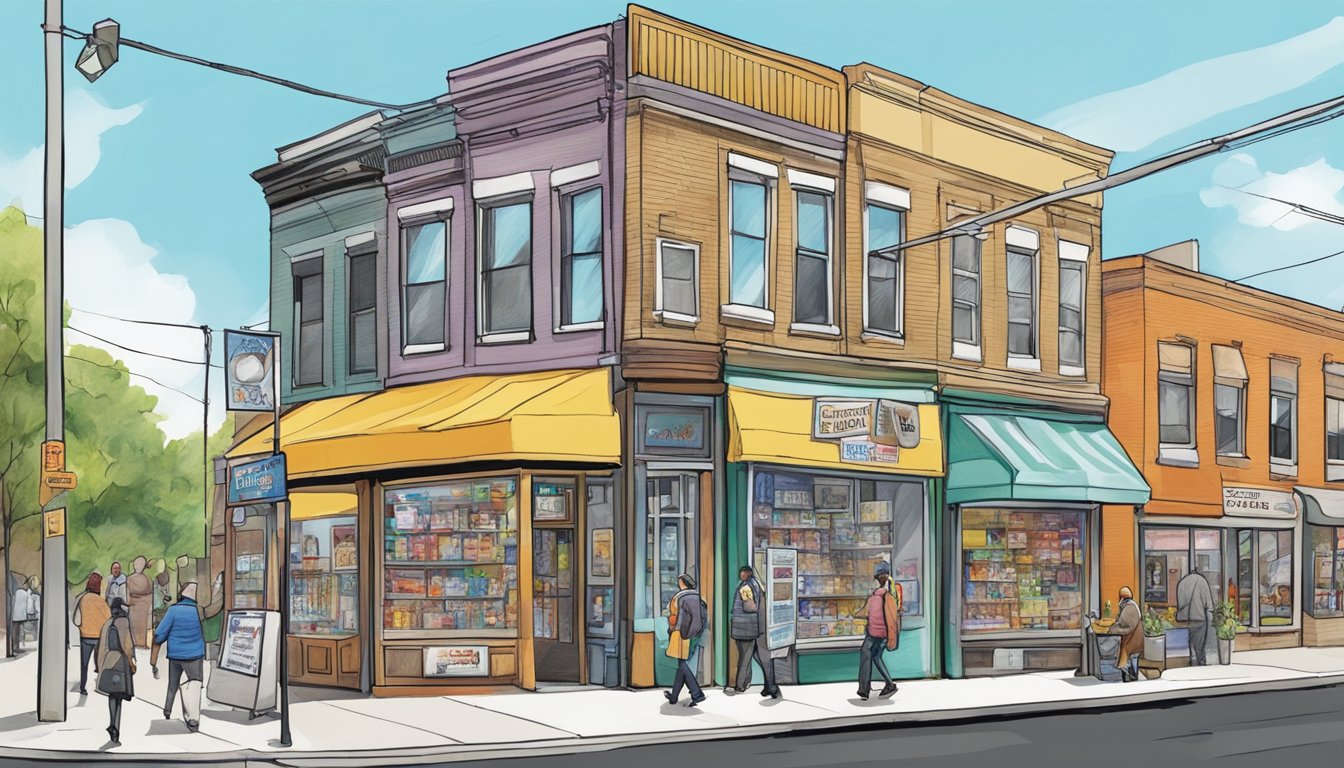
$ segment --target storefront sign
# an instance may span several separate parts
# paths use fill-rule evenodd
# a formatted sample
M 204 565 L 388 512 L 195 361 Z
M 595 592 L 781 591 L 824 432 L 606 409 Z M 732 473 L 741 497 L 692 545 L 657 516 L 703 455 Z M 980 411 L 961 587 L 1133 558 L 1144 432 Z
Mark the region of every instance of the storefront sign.
M 1226 516 L 1286 519 L 1296 518 L 1296 507 L 1292 493 L 1274 490 L 1246 487 L 1232 487 L 1224 486 L 1223 491 L 1223 511 Z
M 218 663 L 219 668 L 255 677 L 260 671 L 265 615 L 263 611 L 230 611 L 228 617 Z
M 888 400 L 878 400 L 871 440 L 877 444 L 912 449 L 917 447 L 920 441 L 920 427 L 918 405 Z
M 899 462 L 899 448 L 895 446 L 881 445 L 872 442 L 866 439 L 844 440 L 840 445 L 840 457 L 842 462 L 861 464 L 894 464 Z
M 227 505 L 232 506 L 265 503 L 283 500 L 287 496 L 286 481 L 286 465 L 284 453 L 262 459 L 235 465 L 228 468 L 228 480 Z
M 814 416 L 813 439 L 820 440 L 831 440 L 849 437 L 866 436 L 872 434 L 875 403 L 871 400 L 849 400 L 818 398 L 814 400 Z
M 424 677 L 476 676 L 484 677 L 489 675 L 489 646 L 448 646 L 446 647 L 428 647 L 424 649 Z
M 768 611 L 767 636 L 769 649 L 774 650 L 794 645 L 796 641 L 797 607 L 798 553 L 796 549 L 770 548 L 766 550 L 767 558 L 767 599 Z
M 275 367 L 279 358 L 279 335 L 275 334 L 224 330 L 225 341 L 226 409 L 234 411 L 272 411 L 276 408 L 275 385 Z
M 694 412 L 648 412 L 644 438 L 645 445 L 649 447 L 698 451 L 704 448 L 705 426 L 705 416 L 703 410 Z

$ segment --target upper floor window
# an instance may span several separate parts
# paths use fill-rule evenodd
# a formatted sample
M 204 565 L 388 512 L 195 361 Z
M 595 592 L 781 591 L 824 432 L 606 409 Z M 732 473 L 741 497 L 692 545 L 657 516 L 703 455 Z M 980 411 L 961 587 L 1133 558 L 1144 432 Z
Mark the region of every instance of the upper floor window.
M 1037 290 L 1037 258 L 1039 250 L 1039 241 L 1037 233 L 1017 227 L 1008 227 L 1007 236 L 1008 354 L 1010 367 L 1014 365 L 1014 358 L 1029 360 L 1039 360 L 1038 339 Z
M 768 307 L 767 299 L 768 209 L 769 185 L 764 177 L 752 178 L 736 170 L 730 184 L 730 303 L 764 309 Z
M 981 322 L 981 269 L 982 241 L 973 235 L 958 235 L 951 240 L 952 262 L 952 337 L 954 345 L 954 356 L 977 360 L 981 359 L 980 350 Z
M 1298 366 L 1296 362 L 1280 358 L 1271 358 L 1270 363 L 1270 429 L 1269 442 L 1271 463 L 1276 465 L 1276 471 L 1295 475 L 1297 459 L 1297 380 Z
M 659 239 L 657 245 L 655 312 L 664 323 L 694 324 L 699 320 L 698 288 L 699 246 Z
M 479 307 L 478 312 L 480 334 L 484 341 L 516 341 L 530 338 L 532 325 L 532 202 L 528 201 L 482 205 L 481 210 Z
M 899 338 L 903 332 L 903 251 L 880 252 L 903 242 L 905 237 L 906 213 L 910 207 L 910 196 L 908 190 L 869 180 L 864 184 L 864 331 Z
M 795 255 L 794 306 L 794 323 L 811 325 L 829 325 L 832 319 L 831 304 L 832 287 L 831 256 L 831 196 L 818 192 L 799 190 L 796 194 L 797 242 Z
M 450 221 L 445 218 L 405 227 L 405 252 L 402 325 L 404 351 L 410 353 L 442 350 L 446 342 L 447 284 L 447 270 Z
M 564 195 L 561 199 L 561 313 L 560 322 L 562 327 L 581 326 L 603 322 L 603 307 L 602 188 L 596 187 L 582 191 Z
M 1194 346 L 1179 342 L 1158 342 L 1158 407 L 1160 452 L 1159 459 L 1169 463 L 1197 465 L 1195 421 L 1195 385 Z
M 1089 249 L 1085 246 L 1067 241 L 1059 241 L 1059 328 L 1058 351 L 1061 375 L 1084 375 L 1085 345 L 1085 319 L 1086 263 Z
M 296 386 L 321 384 L 323 380 L 324 308 L 323 295 L 323 255 L 319 253 L 301 259 L 293 264 L 294 326 L 293 380 Z
M 377 283 L 376 270 L 377 260 L 376 241 L 369 241 L 366 247 L 357 250 L 348 248 L 347 277 L 347 307 L 348 369 L 350 374 L 372 373 L 377 370 L 376 307 Z
M 1324 367 L 1325 390 L 1326 454 L 1326 480 L 1331 481 L 1344 480 L 1344 363 L 1326 363 Z
M 1214 370 L 1215 446 L 1218 455 L 1240 457 L 1245 455 L 1246 392 L 1248 376 L 1240 350 L 1233 346 L 1212 345 Z

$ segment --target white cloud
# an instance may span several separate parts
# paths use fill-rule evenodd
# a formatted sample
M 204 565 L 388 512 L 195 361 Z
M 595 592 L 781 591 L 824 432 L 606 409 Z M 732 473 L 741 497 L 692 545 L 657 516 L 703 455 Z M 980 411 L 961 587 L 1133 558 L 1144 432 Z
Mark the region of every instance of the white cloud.
M 1271 45 L 1201 61 L 1173 71 L 1142 84 L 1093 97 L 1055 111 L 1039 119 L 1040 123 L 1085 140 L 1121 152 L 1140 151 L 1158 140 L 1217 115 L 1297 88 L 1344 63 L 1344 17 L 1337 17 L 1322 26 Z
M 1344 170 L 1334 168 L 1322 158 L 1310 164 L 1281 173 L 1261 171 L 1254 156 L 1244 153 L 1237 153 L 1218 165 L 1211 174 L 1214 186 L 1200 191 L 1200 199 L 1208 208 L 1231 207 L 1236 211 L 1239 223 L 1256 228 L 1271 227 L 1281 230 L 1291 230 L 1318 220 L 1295 211 L 1291 205 L 1264 198 L 1276 198 L 1337 215 L 1344 215 L 1344 204 L 1340 200 L 1339 193 L 1344 187 Z
M 196 295 L 184 276 L 159 271 L 154 262 L 159 251 L 143 242 L 133 224 L 119 219 L 94 219 L 79 224 L 66 230 L 66 299 L 73 309 L 69 325 L 122 346 L 196 362 L 203 359 L 203 338 L 198 330 L 130 324 L 99 315 L 195 325 Z M 155 379 L 158 384 L 134 376 L 132 382 L 160 399 L 156 411 L 166 418 L 159 426 L 168 438 L 179 438 L 201 428 L 201 404 L 173 390 L 179 390 L 200 398 L 204 368 L 128 351 L 71 330 L 66 341 L 103 348 L 136 373 Z M 222 413 L 212 407 L 211 429 L 222 423 Z
M 67 90 L 65 108 L 65 188 L 72 189 L 84 182 L 93 172 L 100 161 L 102 135 L 111 129 L 129 124 L 143 112 L 143 103 L 121 108 L 110 108 L 87 90 L 76 88 Z M 0 155 L 0 205 L 16 204 L 32 216 L 43 216 L 43 179 L 45 144 L 33 148 L 20 157 L 11 159 Z

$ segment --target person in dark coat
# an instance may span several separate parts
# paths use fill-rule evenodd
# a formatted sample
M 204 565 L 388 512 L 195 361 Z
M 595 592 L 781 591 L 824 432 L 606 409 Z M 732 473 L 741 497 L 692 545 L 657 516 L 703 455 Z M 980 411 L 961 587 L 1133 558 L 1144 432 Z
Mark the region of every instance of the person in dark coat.
M 671 599 L 669 605 L 669 642 L 666 654 L 679 662 L 671 691 L 665 692 L 666 699 L 674 705 L 678 702 L 683 684 L 691 694 L 691 699 L 687 706 L 693 707 L 706 699 L 697 681 L 689 660 L 695 657 L 698 641 L 705 628 L 707 616 L 705 606 L 696 589 L 696 582 L 689 574 L 681 574 L 678 578 L 679 590 Z
M 750 687 L 753 657 L 764 672 L 765 684 L 760 695 L 777 698 L 782 696 L 777 685 L 766 637 L 767 615 L 765 608 L 765 589 L 750 566 L 743 565 L 739 570 L 740 582 L 734 594 L 730 617 L 730 634 L 736 646 L 738 662 L 734 689 L 741 694 Z
M 109 725 L 107 730 L 112 744 L 120 744 L 119 737 L 122 707 L 123 702 L 131 700 L 134 696 L 133 677 L 136 671 L 133 639 L 128 607 L 125 601 L 114 597 L 111 607 L 111 615 L 101 629 L 95 661 L 95 669 L 97 673 L 97 690 L 108 697 L 109 709 Z
M 1206 649 L 1214 606 L 1214 600 L 1211 587 L 1206 576 L 1195 567 L 1177 583 L 1177 620 L 1185 622 L 1189 632 L 1189 643 L 1190 665 L 1195 666 L 1207 665 Z

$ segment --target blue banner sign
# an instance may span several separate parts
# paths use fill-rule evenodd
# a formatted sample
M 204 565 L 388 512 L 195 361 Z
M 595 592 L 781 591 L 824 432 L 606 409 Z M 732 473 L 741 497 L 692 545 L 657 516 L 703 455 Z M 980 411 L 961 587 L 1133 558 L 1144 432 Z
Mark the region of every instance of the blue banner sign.
M 226 409 L 233 411 L 272 411 L 276 408 L 275 374 L 279 359 L 279 335 L 271 333 L 225 330 Z
M 283 500 L 287 496 L 286 479 L 286 465 L 284 453 L 267 458 L 230 466 L 228 472 L 227 506 L 236 506 L 267 503 Z

